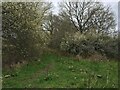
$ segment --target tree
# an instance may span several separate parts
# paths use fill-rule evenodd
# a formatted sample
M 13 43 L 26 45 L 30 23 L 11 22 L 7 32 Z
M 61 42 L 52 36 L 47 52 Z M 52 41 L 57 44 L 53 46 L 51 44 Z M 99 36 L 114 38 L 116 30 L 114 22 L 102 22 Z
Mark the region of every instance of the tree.
M 100 32 L 104 33 L 108 33 L 110 31 L 108 30 L 115 29 L 115 23 L 114 14 L 110 11 L 110 7 L 105 7 L 102 3 L 98 2 L 64 2 L 66 3 L 62 3 L 60 4 L 61 10 L 61 14 L 68 16 L 71 21 L 76 29 L 77 30 L 81 32 L 82 33 L 84 33 L 92 29 L 95 29 L 97 33 L 101 33 Z
M 65 33 L 68 32 L 75 32 L 74 28 L 75 29 L 74 27 L 67 17 L 63 17 L 60 15 L 54 15 L 51 13 L 48 18 L 44 26 L 45 30 L 49 31 L 50 32 L 50 36 L 51 40 L 49 44 L 49 46 L 53 48 L 58 49 L 60 48 L 60 44 L 62 40 L 62 38 L 66 37 L 65 36 Z
M 41 52 L 41 47 L 42 49 L 46 42 L 46 37 L 47 37 L 45 33 L 42 29 L 42 25 L 44 21 L 45 16 L 48 12 L 50 8 L 48 3 L 42 3 L 34 2 L 36 3 L 26 2 L 6 2 L 8 3 L 3 3 L 2 8 L 2 29 L 3 33 L 2 38 L 3 42 L 2 46 L 3 56 L 3 64 L 6 63 L 11 64 L 9 63 L 16 62 L 23 60 L 27 60 L 35 58 L 38 58 Z

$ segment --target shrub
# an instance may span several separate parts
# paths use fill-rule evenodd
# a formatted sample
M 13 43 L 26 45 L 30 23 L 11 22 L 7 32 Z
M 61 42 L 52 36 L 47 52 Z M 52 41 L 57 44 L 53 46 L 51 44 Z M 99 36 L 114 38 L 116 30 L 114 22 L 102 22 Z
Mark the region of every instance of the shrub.
M 2 32 L 3 30 L 2 38 L 3 44 L 2 42 L 2 47 L 3 65 L 6 64 L 10 64 L 13 62 L 18 62 L 20 61 L 34 59 L 39 58 L 42 52 L 42 47 L 43 49 L 46 43 L 48 38 L 46 34 L 42 29 L 41 25 L 43 24 L 43 19 L 45 12 L 41 10 L 38 10 L 38 8 L 44 9 L 43 3 L 39 3 L 35 2 L 36 3 L 26 2 L 16 2 L 18 3 L 12 2 L 6 2 L 8 3 L 3 3 L 2 8 Z
M 101 56 L 106 56 L 110 58 L 115 58 L 117 55 L 117 41 L 111 37 L 106 35 L 99 34 L 93 33 L 81 34 L 78 32 L 72 34 L 66 33 L 66 35 L 64 39 L 63 37 L 63 42 L 62 40 L 60 47 L 61 45 L 61 50 L 66 51 L 75 55 L 81 55 L 83 57 L 88 57 L 92 56 L 92 55 L 97 53 L 103 55 Z

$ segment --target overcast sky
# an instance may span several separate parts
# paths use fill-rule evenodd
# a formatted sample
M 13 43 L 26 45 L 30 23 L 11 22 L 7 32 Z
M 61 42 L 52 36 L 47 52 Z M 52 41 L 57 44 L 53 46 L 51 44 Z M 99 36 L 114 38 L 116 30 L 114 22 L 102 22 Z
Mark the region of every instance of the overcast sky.
M 111 7 L 111 9 L 115 15 L 116 23 L 118 23 L 118 1 L 120 0 L 113 0 L 115 1 L 111 0 L 99 0 L 102 1 L 104 5 L 110 5 Z M 61 2 L 62 0 L 47 0 L 45 1 L 53 2 L 54 8 L 53 10 L 56 15 L 59 11 L 58 6 L 58 2 Z M 72 0 L 70 1 L 74 1 L 76 0 Z M 66 1 L 68 0 L 63 0 L 65 1 Z M 97 1 L 98 0 L 96 0 L 96 1 Z
M 112 11 L 116 14 L 114 15 L 118 15 L 118 1 L 120 0 L 95 0 L 97 1 L 101 1 L 106 5 L 110 5 L 112 9 Z M 57 6 L 58 2 L 64 1 L 62 0 L 47 0 L 45 1 L 49 1 L 53 2 L 53 3 L 55 7 L 55 13 L 58 9 L 58 7 L 57 9 L 58 5 Z M 63 0 L 65 1 L 74 1 L 76 0 Z M 80 0 L 78 0 L 78 1 L 79 1 Z M 88 0 L 86 0 L 86 1 L 87 1 Z

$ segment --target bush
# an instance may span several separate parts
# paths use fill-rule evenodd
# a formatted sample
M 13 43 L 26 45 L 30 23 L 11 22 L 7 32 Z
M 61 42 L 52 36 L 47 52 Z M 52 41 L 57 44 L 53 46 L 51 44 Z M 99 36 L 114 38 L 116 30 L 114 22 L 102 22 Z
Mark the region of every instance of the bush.
M 114 58 L 118 55 L 117 52 L 117 41 L 111 37 L 106 35 L 99 34 L 93 33 L 81 34 L 78 32 L 72 34 L 66 33 L 66 35 L 64 39 L 63 37 L 63 42 L 62 40 L 60 47 L 61 45 L 61 50 L 66 51 L 75 55 L 81 55 L 83 57 L 88 57 L 92 56 L 92 55 L 97 53 L 103 55 L 101 56 L 106 56 L 110 58 Z
M 65 38 L 63 38 L 63 41 L 61 43 L 61 50 L 63 50 L 68 51 L 68 52 L 73 54 L 76 55 L 80 54 L 81 55 L 86 57 L 93 53 L 94 53 L 94 48 L 90 43 L 86 36 L 83 34 L 81 34 L 79 32 L 73 33 L 73 35 L 72 35 L 68 33 L 67 32 Z
M 45 46 L 48 39 L 46 34 L 42 29 L 41 25 L 43 24 L 44 11 L 40 10 L 38 12 L 38 8 L 42 7 L 40 8 L 42 9 L 46 7 L 43 7 L 42 3 L 38 3 L 22 2 L 6 2 L 8 3 L 3 3 L 2 8 L 2 29 L 3 33 L 2 38 L 3 44 L 2 42 L 2 47 L 3 65 L 8 63 L 8 65 L 14 62 L 18 62 L 20 61 L 34 59 L 39 58 L 42 52 L 42 48 Z

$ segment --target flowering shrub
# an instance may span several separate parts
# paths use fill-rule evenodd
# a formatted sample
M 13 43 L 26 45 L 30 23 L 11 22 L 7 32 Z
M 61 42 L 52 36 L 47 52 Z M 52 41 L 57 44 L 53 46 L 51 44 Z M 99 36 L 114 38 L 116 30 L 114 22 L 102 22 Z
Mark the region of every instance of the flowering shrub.
M 115 40 L 112 38 L 108 36 L 100 34 L 92 33 L 82 34 L 79 32 L 75 32 L 77 33 L 71 33 L 73 34 L 66 33 L 65 38 L 63 38 L 63 42 L 62 40 L 60 47 L 61 47 L 61 50 L 66 51 L 75 55 L 80 55 L 84 57 L 88 57 L 94 54 L 96 54 L 96 52 L 101 54 L 102 55 L 106 56 L 111 57 L 112 54 L 112 58 L 113 58 L 117 56 L 117 47 L 116 49 L 117 44 Z

